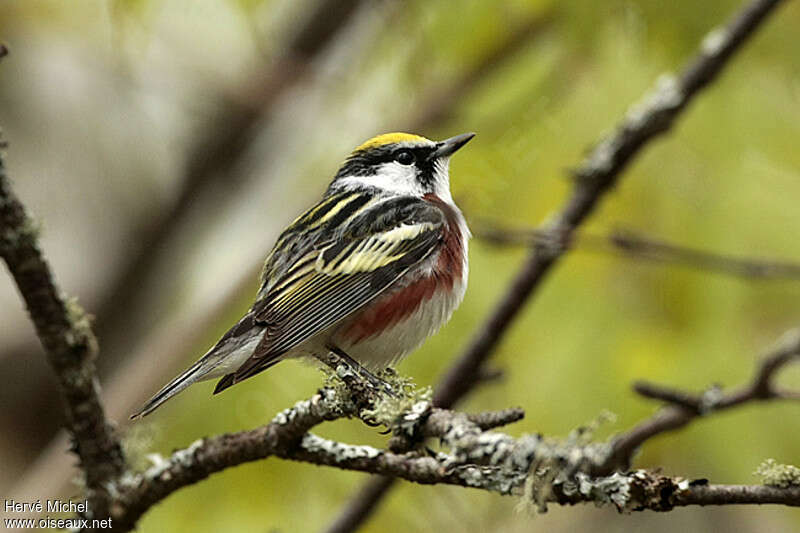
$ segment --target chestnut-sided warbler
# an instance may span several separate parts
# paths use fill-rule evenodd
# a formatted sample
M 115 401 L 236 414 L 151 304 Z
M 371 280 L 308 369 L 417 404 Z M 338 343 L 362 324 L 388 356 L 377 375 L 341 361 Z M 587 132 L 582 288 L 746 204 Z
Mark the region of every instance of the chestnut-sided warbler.
M 257 298 L 250 310 L 199 360 L 156 393 L 133 417 L 144 416 L 196 381 L 220 378 L 213 393 L 219 392 L 270 367 L 284 359 L 330 352 L 362 366 L 365 371 L 382 369 L 400 360 L 446 323 L 464 297 L 468 273 L 467 244 L 470 232 L 449 191 L 449 161 L 452 154 L 474 137 L 472 132 L 436 142 L 408 133 L 392 133 L 376 136 L 356 148 L 337 172 L 321 201 L 292 222 L 281 234 L 266 261 Z

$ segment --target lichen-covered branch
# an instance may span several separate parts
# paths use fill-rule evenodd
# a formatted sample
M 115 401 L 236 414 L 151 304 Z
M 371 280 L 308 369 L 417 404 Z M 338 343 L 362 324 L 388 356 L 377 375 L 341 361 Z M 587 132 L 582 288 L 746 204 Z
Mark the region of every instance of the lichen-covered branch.
M 618 451 L 617 441 L 592 443 L 582 431 L 560 440 L 531 434 L 516 438 L 489 429 L 519 420 L 523 415 L 520 409 L 468 414 L 432 407 L 428 401 L 417 402 L 405 411 L 397 413 L 393 427 L 395 438 L 402 436 L 407 439 L 406 446 L 386 449 L 336 442 L 308 432 L 322 422 L 345 417 L 367 417 L 378 408 L 374 405 L 367 409 L 344 388 L 323 388 L 310 399 L 300 402 L 276 416 L 270 424 L 253 430 L 202 439 L 156 463 L 143 473 L 123 477 L 115 487 L 114 520 L 119 530 L 130 530 L 147 509 L 173 492 L 229 467 L 273 456 L 291 460 L 399 478 L 422 484 L 447 484 L 480 489 L 507 495 L 517 495 L 543 511 L 552 503 L 563 505 L 589 502 L 614 505 L 621 511 L 666 511 L 679 506 L 771 503 L 800 506 L 800 486 L 787 476 L 780 477 L 783 483 L 759 486 L 713 485 L 704 480 L 691 480 L 640 470 L 631 472 L 603 471 Z M 438 438 L 444 450 L 434 453 L 418 450 L 414 443 L 430 437 Z M 787 345 L 779 353 L 797 353 Z M 769 358 L 763 366 L 770 366 L 779 356 Z M 749 399 L 761 398 L 754 393 Z M 779 397 L 770 394 L 763 399 Z
M 628 468 L 635 452 L 643 443 L 660 434 L 683 427 L 695 419 L 750 402 L 777 399 L 800 399 L 799 391 L 787 391 L 774 386 L 774 377 L 779 370 L 794 360 L 800 360 L 800 329 L 794 329 L 785 333 L 770 352 L 761 360 L 750 383 L 726 394 L 716 386 L 700 394 L 690 393 L 672 388 L 643 382 L 636 383 L 633 388 L 640 395 L 665 402 L 668 406 L 630 430 L 616 437 L 612 444 L 612 450 L 606 461 L 597 468 L 596 473 L 608 473 L 618 469 Z
M 94 362 L 97 351 L 97 344 L 89 324 L 89 318 L 76 302 L 66 297 L 57 286 L 53 275 L 39 245 L 37 225 L 12 190 L 2 156 L 0 156 L 0 253 L 15 281 L 58 382 L 69 432 L 85 478 L 92 509 L 101 516 L 105 515 L 110 496 L 106 488 L 108 483 L 123 472 L 125 463 L 119 442 L 111 425 L 106 419 L 100 397 Z
M 201 481 L 212 474 L 237 465 L 273 456 L 354 470 L 377 472 L 386 469 L 394 472 L 399 469 L 410 469 L 410 474 L 419 482 L 429 479 L 432 484 L 440 482 L 436 474 L 438 462 L 415 456 L 415 452 L 396 454 L 366 446 L 350 445 L 327 440 L 308 433 L 310 429 L 325 421 L 356 416 L 368 418 L 370 412 L 364 405 L 365 399 L 354 395 L 342 388 L 323 388 L 311 398 L 300 402 L 278 414 L 268 425 L 252 430 L 198 440 L 185 449 L 174 452 L 169 459 L 159 460 L 145 472 L 136 475 L 128 474 L 120 478 L 114 489 L 117 495 L 111 515 L 119 531 L 132 529 L 140 516 L 156 503 L 182 487 Z M 442 436 L 456 425 L 463 425 L 481 432 L 486 428 L 499 426 L 521 419 L 521 410 L 515 409 L 469 415 L 430 408 L 428 403 L 424 408 L 407 413 L 417 412 L 417 416 L 405 416 L 405 423 L 419 426 L 419 433 L 424 436 Z
M 491 453 L 495 448 L 486 441 L 487 449 L 473 448 L 482 456 L 491 459 L 486 466 L 472 463 L 460 464 L 453 456 L 442 454 L 436 457 L 395 454 L 367 446 L 347 445 L 307 434 L 298 450 L 283 457 L 289 459 L 390 476 L 421 484 L 446 484 L 479 489 L 506 495 L 517 495 L 527 499 L 544 512 L 548 503 L 563 505 L 586 503 L 614 505 L 618 510 L 627 512 L 648 510 L 662 512 L 678 507 L 697 505 L 774 504 L 800 507 L 800 486 L 776 487 L 765 485 L 728 485 L 708 484 L 706 480 L 690 480 L 678 477 L 670 477 L 644 470 L 593 477 L 583 472 L 571 472 L 567 469 L 559 470 L 555 480 L 548 479 L 551 473 L 546 470 L 537 474 L 530 471 L 533 465 L 565 460 L 562 456 L 548 457 L 549 450 L 545 449 L 538 456 L 534 445 L 527 439 L 520 440 L 508 455 L 500 455 L 507 464 L 498 464 Z M 529 492 L 525 485 L 536 485 L 538 476 L 544 478 L 542 486 Z
M 115 495 L 112 518 L 121 530 L 130 530 L 149 507 L 181 488 L 230 467 L 271 456 L 402 479 L 423 484 L 450 484 L 521 496 L 543 512 L 548 504 L 609 503 L 624 511 L 646 510 L 665 511 L 677 506 L 743 503 L 772 503 L 800 506 L 800 485 L 791 467 L 770 464 L 765 479 L 780 480 L 763 486 L 711 485 L 705 480 L 692 481 L 641 470 L 627 472 L 633 452 L 651 437 L 687 423 L 692 419 L 753 401 L 789 398 L 773 385 L 776 372 L 800 356 L 800 329 L 785 334 L 770 354 L 762 361 L 751 383 L 726 395 L 719 392 L 693 395 L 656 387 L 650 396 L 669 402 L 671 407 L 608 442 L 592 442 L 586 431 L 576 431 L 565 439 L 552 439 L 537 435 L 514 437 L 490 430 L 518 421 L 525 415 L 521 409 L 468 414 L 435 407 L 428 401 L 415 398 L 381 397 L 369 388 L 334 356 L 328 362 L 339 374 L 347 374 L 357 385 L 353 390 L 333 380 L 315 395 L 278 414 L 269 425 L 252 430 L 202 439 L 139 474 L 123 476 L 114 487 Z M 376 421 L 391 426 L 393 434 L 386 449 L 335 442 L 308 432 L 319 423 L 346 417 L 357 417 L 373 425 Z M 429 438 L 437 438 L 445 450 L 433 454 L 422 451 L 419 445 Z M 396 383 L 392 385 L 398 395 L 405 392 Z
M 130 475 L 120 481 L 117 488 L 118 497 L 112 517 L 120 530 L 132 530 L 138 518 L 153 505 L 178 489 L 205 479 L 210 475 L 230 467 L 283 453 L 297 446 L 307 431 L 324 421 L 351 416 L 356 413 L 355 404 L 342 398 L 331 389 L 322 389 L 319 393 L 278 414 L 268 425 L 252 430 L 202 439 L 197 441 L 185 449 L 174 452 L 169 459 L 157 462 L 148 470 L 135 476 Z

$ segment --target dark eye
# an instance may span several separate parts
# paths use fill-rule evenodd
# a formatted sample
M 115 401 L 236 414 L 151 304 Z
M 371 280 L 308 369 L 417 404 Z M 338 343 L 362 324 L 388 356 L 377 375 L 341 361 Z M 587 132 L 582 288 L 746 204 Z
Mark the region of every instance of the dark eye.
M 395 156 L 395 160 L 401 164 L 406 165 L 410 165 L 415 162 L 415 158 L 414 154 L 410 151 L 406 150 L 403 150 L 398 152 Z

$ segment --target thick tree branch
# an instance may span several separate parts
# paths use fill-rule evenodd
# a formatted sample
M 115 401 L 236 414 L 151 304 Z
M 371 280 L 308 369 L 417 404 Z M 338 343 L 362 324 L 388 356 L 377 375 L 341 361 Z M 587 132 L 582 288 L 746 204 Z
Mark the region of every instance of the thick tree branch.
M 599 143 L 578 169 L 574 171 L 575 185 L 572 195 L 550 225 L 544 230 L 549 237 L 545 242 L 537 245 L 486 322 L 436 388 L 434 403 L 442 407 L 452 407 L 479 381 L 480 369 L 528 299 L 564 253 L 577 228 L 593 211 L 599 201 L 615 184 L 621 172 L 648 142 L 667 131 L 697 93 L 712 81 L 731 57 L 779 4 L 781 0 L 752 0 L 740 11 L 725 28 L 712 31 L 704 40 L 696 57 L 689 62 L 679 77 L 667 76 L 660 79 L 654 92 L 632 108 L 613 134 Z M 326 532 L 345 533 L 356 530 L 372 512 L 375 506 L 388 491 L 393 481 L 390 477 L 371 479 Z
M 581 503 L 612 504 L 622 511 L 669 511 L 676 507 L 699 505 L 774 504 L 800 507 L 800 486 L 782 488 L 764 485 L 730 485 L 708 484 L 703 480 L 693 481 L 678 477 L 670 477 L 642 470 L 602 477 L 593 477 L 581 472 L 552 483 L 544 494 L 534 494 L 532 503 L 545 510 L 547 503 L 570 505 Z M 308 434 L 303 440 L 299 449 L 281 457 L 288 459 L 390 476 L 421 484 L 446 484 L 479 489 L 506 495 L 522 495 L 531 466 L 525 462 L 510 469 L 496 466 L 496 461 L 491 461 L 489 465 L 459 464 L 451 456 L 423 457 L 393 454 L 367 446 L 346 445 Z M 515 452 L 529 448 L 530 442 L 524 440 L 514 447 Z M 549 460 L 546 451 L 543 457 L 531 456 L 535 460 Z
M 0 155 L 0 253 L 16 283 L 59 384 L 68 430 L 72 436 L 74 449 L 80 460 L 80 465 L 85 475 L 93 510 L 101 515 L 106 514 L 109 496 L 106 486 L 125 470 L 125 463 L 119 442 L 111 425 L 106 419 L 100 397 L 94 362 L 97 351 L 97 344 L 89 324 L 89 318 L 75 301 L 67 298 L 57 287 L 54 277 L 38 243 L 38 227 L 11 188 L 3 160 Z

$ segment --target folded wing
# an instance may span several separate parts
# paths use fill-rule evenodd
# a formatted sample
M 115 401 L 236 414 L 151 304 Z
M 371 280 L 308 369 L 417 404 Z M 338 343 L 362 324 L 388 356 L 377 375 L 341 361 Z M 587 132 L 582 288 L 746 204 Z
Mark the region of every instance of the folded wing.
M 222 379 L 216 392 L 254 375 L 272 365 L 279 356 L 362 308 L 390 287 L 393 283 L 436 251 L 441 243 L 445 217 L 439 208 L 418 198 L 404 197 L 384 201 L 357 213 L 338 227 L 334 239 L 323 239 L 330 231 L 319 231 L 319 237 L 308 243 L 300 253 L 295 249 L 291 265 L 283 276 L 271 283 L 254 306 L 255 321 L 266 326 L 266 333 L 252 356 L 235 372 Z M 272 262 L 280 261 L 280 257 L 271 257 Z M 307 238 L 309 233 L 297 232 Z

